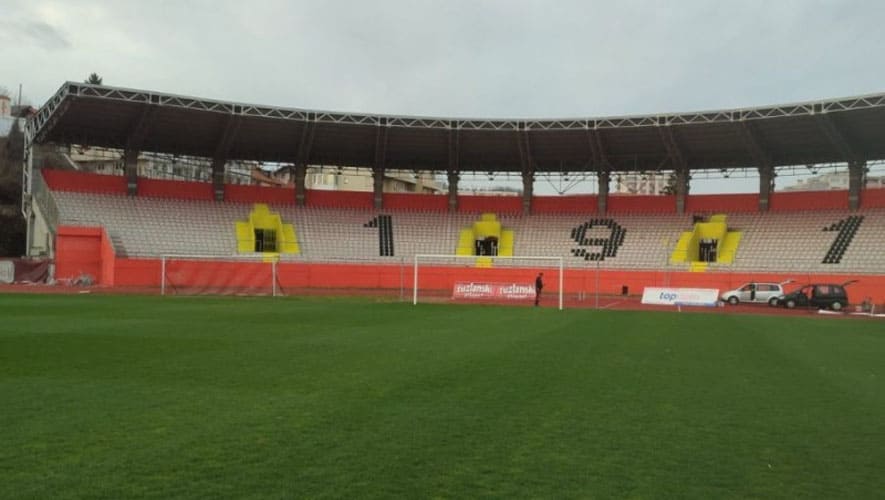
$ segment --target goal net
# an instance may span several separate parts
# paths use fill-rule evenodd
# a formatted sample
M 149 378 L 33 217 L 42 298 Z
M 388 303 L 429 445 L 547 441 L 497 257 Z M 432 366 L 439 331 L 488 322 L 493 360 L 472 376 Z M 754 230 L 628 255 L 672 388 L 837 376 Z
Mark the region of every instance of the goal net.
M 169 255 L 161 257 L 161 295 L 239 295 L 276 296 L 281 293 L 277 276 L 278 258 L 260 255 L 215 257 L 187 255 Z
M 555 306 L 563 310 L 563 290 L 564 270 L 562 257 L 527 257 L 432 255 L 418 254 L 414 256 L 413 271 L 413 303 L 450 301 L 463 302 L 486 302 L 506 304 L 535 304 L 535 282 L 540 273 L 543 285 L 539 306 Z

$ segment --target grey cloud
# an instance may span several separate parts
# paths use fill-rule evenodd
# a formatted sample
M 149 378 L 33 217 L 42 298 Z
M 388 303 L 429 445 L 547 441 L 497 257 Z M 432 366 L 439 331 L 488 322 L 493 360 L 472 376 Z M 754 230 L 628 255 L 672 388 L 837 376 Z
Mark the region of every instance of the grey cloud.
M 399 114 L 486 117 L 567 117 L 669 112 L 757 105 L 884 91 L 885 68 L 869 59 L 885 50 L 885 36 L 876 23 L 885 16 L 885 3 L 856 0 L 707 1 L 620 1 L 418 0 L 360 1 L 162 2 L 163 9 L 145 8 L 142 1 L 89 1 L 96 8 L 64 13 L 78 21 L 65 26 L 71 37 L 44 23 L 17 24 L 16 36 L 33 41 L 14 65 L 0 61 L 2 74 L 22 75 L 44 100 L 63 80 L 82 79 L 88 71 L 99 71 L 108 84 L 235 100 L 297 107 Z M 35 68 L 24 63 L 51 48 L 71 47 L 66 53 L 44 57 L 48 63 Z M 82 47 L 96 47 L 106 33 L 126 42 L 103 48 L 99 58 Z M 0 34 L 13 31 L 10 24 L 0 26 Z M 101 12 L 101 18 L 89 19 L 93 9 Z
M 67 49 L 72 46 L 70 42 L 64 34 L 58 29 L 42 21 L 32 21 L 22 20 L 20 21 L 0 21 L 0 33 L 5 43 L 16 43 L 20 46 L 35 45 L 43 49 L 50 50 L 58 50 Z

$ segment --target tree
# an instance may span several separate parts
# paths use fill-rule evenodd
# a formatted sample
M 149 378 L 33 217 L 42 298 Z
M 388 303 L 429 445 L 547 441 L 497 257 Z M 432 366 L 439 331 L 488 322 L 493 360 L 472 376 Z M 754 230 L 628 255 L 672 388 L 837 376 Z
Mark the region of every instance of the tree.
M 26 228 L 25 221 L 20 212 L 21 205 L 21 172 L 23 148 L 23 134 L 19 127 L 19 122 L 15 121 L 8 136 L 2 140 L 6 142 L 5 147 L 0 143 L 0 229 L 0 257 L 18 257 L 23 255 L 26 235 Z
M 0 147 L 0 205 L 18 205 L 20 202 L 21 186 L 21 174 L 22 160 L 24 149 L 24 137 L 19 125 L 18 121 L 14 121 L 8 137 L 4 140 L 6 148 Z
M 85 82 L 86 83 L 98 85 L 102 85 L 103 79 L 102 77 L 97 74 L 98 73 L 92 72 L 89 76 Z

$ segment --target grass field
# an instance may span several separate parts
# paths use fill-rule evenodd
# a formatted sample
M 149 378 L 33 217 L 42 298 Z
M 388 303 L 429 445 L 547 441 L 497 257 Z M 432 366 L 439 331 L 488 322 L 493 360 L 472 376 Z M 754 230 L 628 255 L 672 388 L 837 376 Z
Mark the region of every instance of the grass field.
M 883 322 L 805 318 L 434 305 L 420 306 L 349 299 L 258 299 L 0 295 L 0 498 L 250 497 L 255 498 L 591 497 L 672 498 L 881 498 L 885 489 L 885 327 Z

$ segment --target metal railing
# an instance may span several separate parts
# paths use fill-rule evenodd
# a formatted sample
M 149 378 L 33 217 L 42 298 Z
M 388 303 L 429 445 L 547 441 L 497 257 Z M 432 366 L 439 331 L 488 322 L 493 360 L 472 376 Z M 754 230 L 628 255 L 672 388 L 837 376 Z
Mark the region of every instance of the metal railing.
M 32 175 L 32 202 L 37 205 L 49 230 L 54 234 L 59 222 L 59 210 L 55 200 L 52 194 L 46 185 L 41 174 Z

